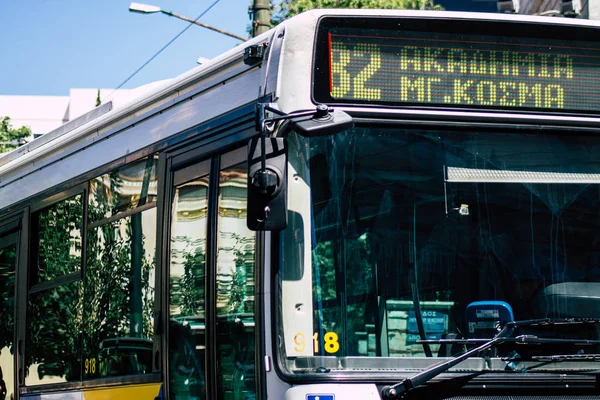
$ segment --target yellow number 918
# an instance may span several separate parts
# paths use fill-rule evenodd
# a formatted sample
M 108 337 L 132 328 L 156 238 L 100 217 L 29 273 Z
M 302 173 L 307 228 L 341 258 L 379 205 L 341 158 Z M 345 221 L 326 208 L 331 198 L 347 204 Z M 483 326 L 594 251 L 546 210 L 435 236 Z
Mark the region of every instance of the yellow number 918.
M 324 336 L 324 351 L 330 354 L 336 353 L 340 348 L 339 339 L 338 335 L 334 332 L 327 332 Z M 307 344 L 305 334 L 300 332 L 295 335 L 293 340 L 295 345 L 294 350 L 299 353 L 303 352 L 306 348 Z M 313 342 L 314 352 L 317 353 L 319 352 L 319 334 L 315 333 L 312 338 Z

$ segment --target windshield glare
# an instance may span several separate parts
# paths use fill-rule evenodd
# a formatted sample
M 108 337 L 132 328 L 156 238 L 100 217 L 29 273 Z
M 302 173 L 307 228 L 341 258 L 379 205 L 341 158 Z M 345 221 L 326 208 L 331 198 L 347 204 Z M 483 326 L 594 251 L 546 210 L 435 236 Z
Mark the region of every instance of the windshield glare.
M 498 322 L 548 317 L 600 317 L 600 234 L 599 213 L 600 191 L 600 163 L 599 138 L 562 132 L 549 134 L 538 132 L 421 130 L 384 127 L 361 127 L 334 136 L 306 139 L 292 133 L 289 137 L 289 227 L 282 233 L 280 331 L 284 339 L 280 348 L 292 373 L 320 367 L 331 369 L 425 368 L 439 357 L 450 357 L 471 348 L 463 344 L 443 345 L 436 343 L 425 345 L 420 340 L 492 338 Z M 594 325 L 545 330 L 538 336 L 598 339 Z M 597 347 L 565 348 L 538 346 L 534 351 L 519 349 L 521 357 L 553 353 L 598 353 Z M 494 352 L 499 357 L 517 354 L 510 348 Z

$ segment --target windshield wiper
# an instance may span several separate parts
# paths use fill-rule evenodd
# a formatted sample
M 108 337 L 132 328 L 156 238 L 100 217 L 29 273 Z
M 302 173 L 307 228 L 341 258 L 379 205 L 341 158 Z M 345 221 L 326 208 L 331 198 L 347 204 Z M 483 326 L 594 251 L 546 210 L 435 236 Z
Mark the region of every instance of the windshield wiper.
M 508 343 L 525 344 L 529 345 L 534 344 L 571 344 L 580 346 L 600 344 L 600 340 L 578 339 L 550 338 L 539 337 L 535 335 L 520 335 L 515 337 L 506 337 L 503 342 Z M 417 340 L 416 343 L 439 344 L 454 344 L 473 345 L 479 343 L 487 343 L 492 339 L 434 339 L 432 340 Z
M 600 318 L 563 318 L 557 319 L 546 318 L 540 319 L 508 322 L 496 336 L 485 343 L 454 358 L 440 364 L 435 365 L 411 377 L 406 378 L 400 382 L 396 384 L 384 387 L 381 394 L 384 399 L 395 399 L 401 396 L 441 374 L 465 360 L 475 355 L 504 343 L 510 342 L 521 344 L 562 343 L 581 345 L 600 344 L 600 340 L 587 340 L 571 339 L 549 338 L 542 338 L 532 335 L 523 335 L 516 337 L 511 336 L 514 332 L 516 328 L 536 326 L 594 324 L 600 323 Z
M 531 360 L 535 361 L 539 361 L 551 363 L 553 362 L 576 361 L 600 361 L 600 354 L 568 354 L 564 355 L 560 355 L 538 356 L 532 356 Z

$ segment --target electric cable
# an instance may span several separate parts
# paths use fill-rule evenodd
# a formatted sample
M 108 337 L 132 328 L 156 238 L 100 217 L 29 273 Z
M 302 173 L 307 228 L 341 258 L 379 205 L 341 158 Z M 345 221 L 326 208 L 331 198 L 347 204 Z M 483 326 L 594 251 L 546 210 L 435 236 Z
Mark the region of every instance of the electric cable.
M 196 17 L 194 21 L 189 23 L 186 27 L 168 42 L 157 52 L 137 69 L 118 86 L 113 90 L 106 100 L 111 99 L 114 93 L 121 88 L 135 76 L 144 68 L 165 50 L 174 42 L 193 25 L 217 4 L 221 0 L 214 0 L 201 14 Z

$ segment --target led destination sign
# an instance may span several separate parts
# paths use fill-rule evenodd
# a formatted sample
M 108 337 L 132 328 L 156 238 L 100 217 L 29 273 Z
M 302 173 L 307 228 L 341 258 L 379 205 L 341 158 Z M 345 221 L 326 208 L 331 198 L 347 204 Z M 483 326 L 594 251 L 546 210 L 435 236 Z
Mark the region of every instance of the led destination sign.
M 392 34 L 388 30 L 333 28 L 327 34 L 329 92 L 320 101 L 360 103 L 370 102 L 382 104 L 477 108 L 520 109 L 572 112 L 596 113 L 600 111 L 600 50 L 597 43 L 522 37 L 507 37 L 450 33 L 405 31 Z

